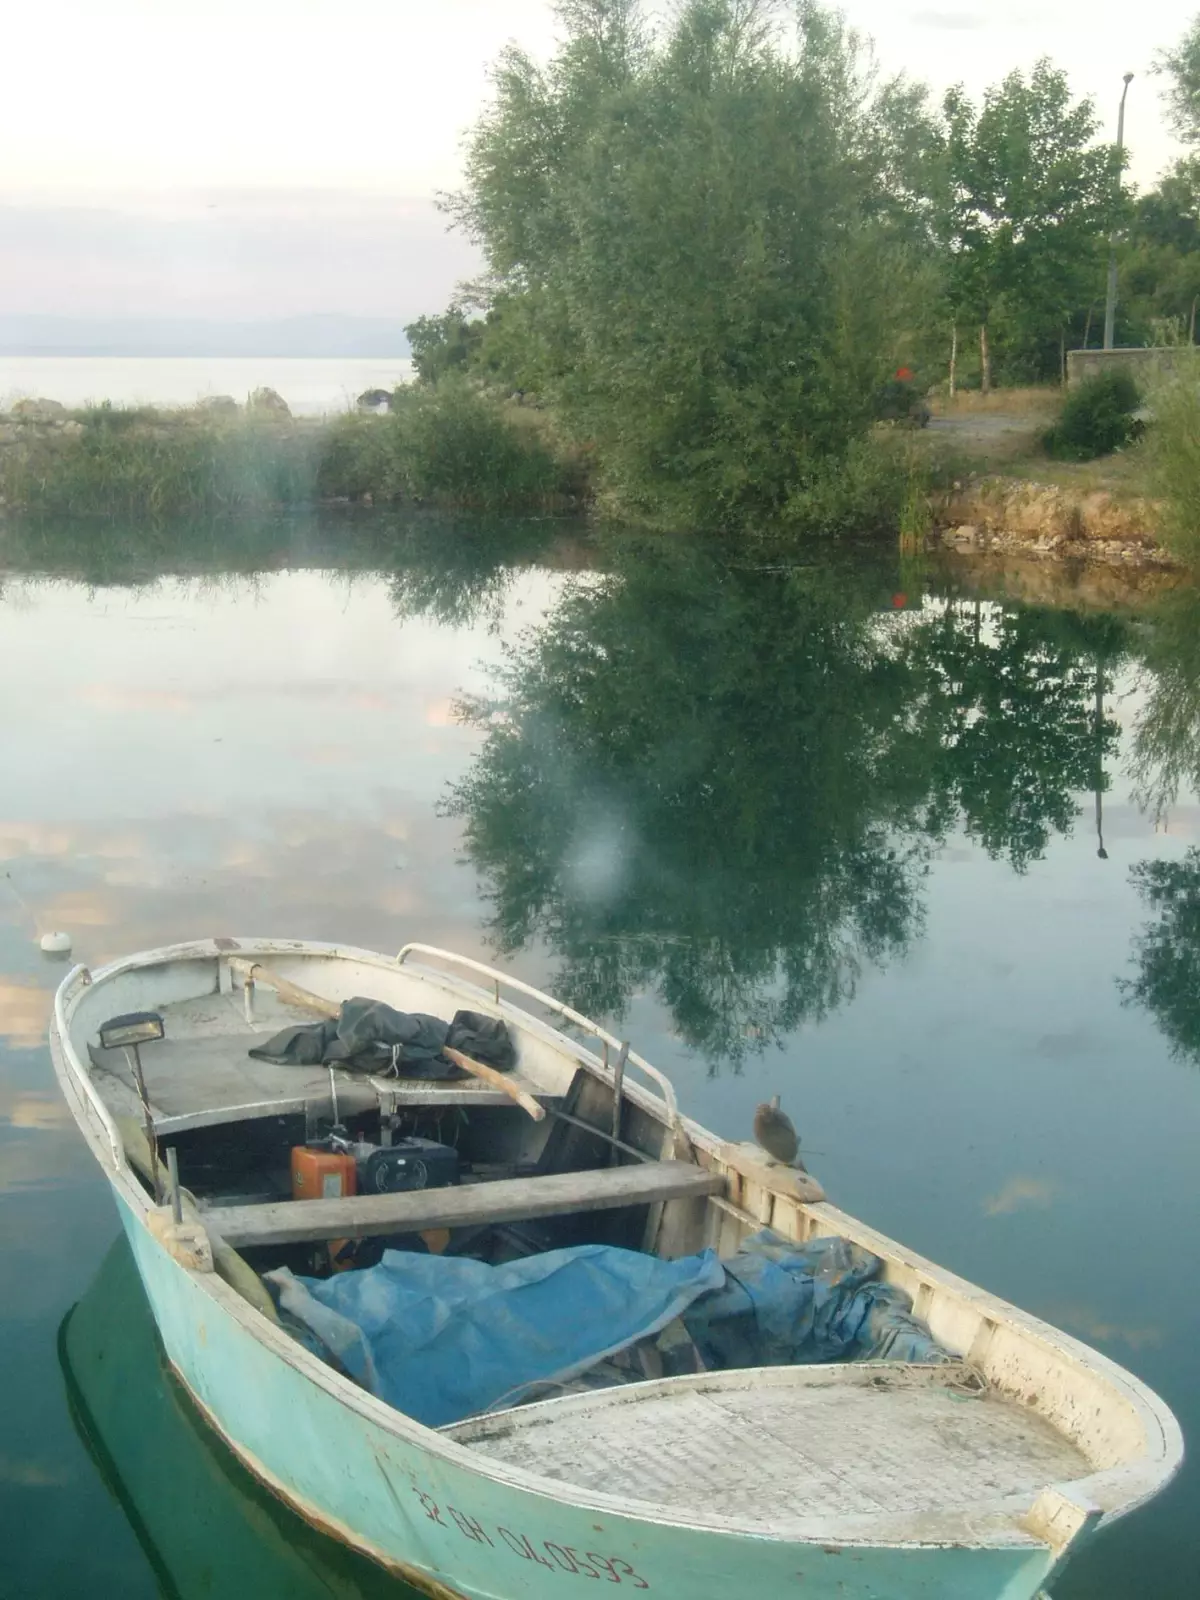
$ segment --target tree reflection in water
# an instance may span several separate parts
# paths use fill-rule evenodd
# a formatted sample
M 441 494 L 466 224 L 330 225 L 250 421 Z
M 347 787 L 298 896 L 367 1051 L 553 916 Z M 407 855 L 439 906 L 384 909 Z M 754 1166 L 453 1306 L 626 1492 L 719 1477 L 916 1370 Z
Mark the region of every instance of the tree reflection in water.
M 1200 850 L 1192 846 L 1180 860 L 1150 860 L 1135 864 L 1130 876 L 1154 917 L 1134 939 L 1135 978 L 1121 980 L 1121 989 L 1127 1000 L 1147 1007 L 1176 1053 L 1200 1060 Z
M 1162 598 L 1144 631 L 1142 687 L 1144 699 L 1133 733 L 1131 766 L 1137 804 L 1163 822 L 1177 800 L 1181 788 L 1200 789 L 1200 593 L 1186 585 Z
M 1165 826 L 1182 790 L 1200 791 L 1200 593 L 1185 585 L 1163 598 L 1150 622 L 1144 643 L 1143 704 L 1132 737 L 1132 767 L 1137 802 Z M 1119 981 L 1126 1001 L 1147 1007 L 1176 1053 L 1200 1061 L 1200 850 L 1192 846 L 1179 860 L 1151 859 L 1136 864 L 1129 874 L 1152 917 L 1134 940 L 1135 977 Z
M 653 987 L 669 1008 L 681 1038 L 714 1064 L 731 1062 L 851 999 L 864 971 L 902 956 L 923 925 L 922 881 L 931 855 L 957 825 L 1020 872 L 1080 814 L 1072 791 L 1090 787 L 1117 739 L 1116 725 L 1093 707 L 1098 644 L 1081 618 L 949 601 L 897 611 L 894 576 L 857 566 L 765 571 L 734 566 L 718 552 L 691 541 L 624 547 L 607 575 L 571 586 L 558 606 L 512 655 L 496 700 L 465 705 L 462 713 L 487 731 L 474 768 L 449 801 L 491 900 L 490 938 L 502 954 L 542 939 L 559 963 L 555 990 L 584 1012 L 619 1018 L 635 991 Z M 1119 642 L 1104 638 L 1106 662 Z

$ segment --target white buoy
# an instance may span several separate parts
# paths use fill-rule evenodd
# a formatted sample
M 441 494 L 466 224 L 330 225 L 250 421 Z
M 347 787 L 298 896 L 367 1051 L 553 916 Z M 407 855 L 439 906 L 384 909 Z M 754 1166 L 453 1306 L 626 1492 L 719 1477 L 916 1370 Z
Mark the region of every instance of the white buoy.
M 53 930 L 42 935 L 40 939 L 40 947 L 43 953 L 58 955 L 69 954 L 72 948 L 72 940 L 68 933 Z

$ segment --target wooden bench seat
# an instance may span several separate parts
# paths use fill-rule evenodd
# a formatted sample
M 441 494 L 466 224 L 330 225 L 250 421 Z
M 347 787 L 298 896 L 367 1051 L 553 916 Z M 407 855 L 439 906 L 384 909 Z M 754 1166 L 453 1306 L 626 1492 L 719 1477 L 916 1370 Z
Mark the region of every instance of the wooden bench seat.
M 200 1219 L 229 1244 L 236 1247 L 356 1238 L 531 1219 L 538 1217 L 651 1204 L 677 1199 L 695 1199 L 724 1192 L 726 1177 L 689 1163 L 666 1161 L 391 1194 L 205 1209 Z

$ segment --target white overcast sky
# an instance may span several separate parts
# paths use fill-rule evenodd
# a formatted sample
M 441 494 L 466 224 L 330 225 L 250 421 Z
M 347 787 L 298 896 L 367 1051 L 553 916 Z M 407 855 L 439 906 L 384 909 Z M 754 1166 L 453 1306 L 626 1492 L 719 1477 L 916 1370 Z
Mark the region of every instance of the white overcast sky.
M 475 270 L 467 242 L 446 236 L 431 199 L 457 180 L 462 136 L 487 96 L 487 66 L 512 37 L 541 55 L 554 45 L 554 17 L 550 0 L 41 0 L 23 5 L 13 0 L 4 8 L 0 68 L 0 312 L 93 315 L 271 316 L 333 311 L 406 318 L 444 303 L 457 279 Z M 1068 70 L 1075 93 L 1094 95 L 1111 133 L 1124 71 L 1134 71 L 1126 121 L 1134 175 L 1145 185 L 1177 152 L 1162 123 L 1159 81 L 1148 75 L 1155 53 L 1180 38 L 1200 0 L 1017 0 L 846 0 L 847 18 L 875 39 L 882 67 L 922 77 L 938 91 L 959 80 L 973 93 L 1044 54 Z

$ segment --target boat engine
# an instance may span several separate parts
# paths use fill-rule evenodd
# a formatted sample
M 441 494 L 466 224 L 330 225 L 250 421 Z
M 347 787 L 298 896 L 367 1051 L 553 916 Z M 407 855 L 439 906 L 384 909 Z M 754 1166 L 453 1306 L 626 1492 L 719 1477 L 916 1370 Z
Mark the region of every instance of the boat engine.
M 354 1156 L 358 1194 L 381 1194 L 424 1190 L 459 1184 L 460 1166 L 458 1153 L 454 1148 L 425 1138 L 409 1136 L 384 1147 L 361 1140 L 346 1144 L 346 1152 Z
M 292 1194 L 296 1200 L 417 1191 L 458 1184 L 460 1180 L 460 1158 L 455 1148 L 416 1136 L 399 1139 L 386 1146 L 348 1137 L 344 1129 L 334 1128 L 326 1138 L 312 1140 L 291 1150 Z

